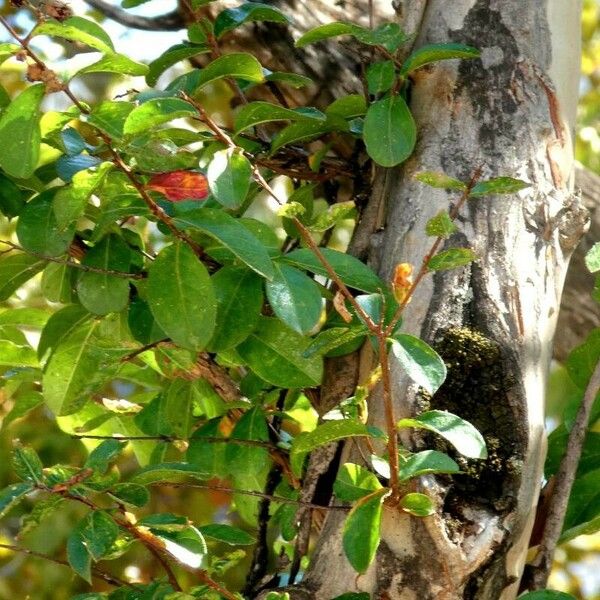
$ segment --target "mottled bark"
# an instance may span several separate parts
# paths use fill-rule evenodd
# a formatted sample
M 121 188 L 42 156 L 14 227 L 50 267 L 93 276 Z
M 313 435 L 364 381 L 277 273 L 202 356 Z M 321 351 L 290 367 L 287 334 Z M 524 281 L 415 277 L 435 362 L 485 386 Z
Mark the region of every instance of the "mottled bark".
M 342 514 L 328 515 L 309 572 L 299 587 L 290 590 L 293 598 L 329 599 L 345 591 L 367 591 L 375 598 L 409 599 L 458 598 L 514 598 L 521 573 L 539 490 L 544 453 L 543 396 L 562 288 L 569 258 L 586 225 L 586 212 L 569 189 L 572 167 L 568 110 L 562 110 L 560 98 L 577 93 L 551 78 L 557 71 L 551 57 L 578 28 L 578 16 L 575 7 L 550 34 L 548 2 L 529 3 L 486 0 L 458 0 L 450 5 L 442 0 L 430 0 L 423 11 L 424 2 L 406 3 L 405 16 L 421 23 L 416 45 L 453 40 L 481 47 L 482 60 L 440 64 L 419 73 L 413 83 L 411 106 L 420 130 L 416 154 L 400 169 L 378 173 L 380 192 L 370 201 L 386 203 L 387 224 L 383 233 L 372 238 L 370 259 L 387 279 L 398 262 L 420 263 L 430 244 L 423 234 L 426 221 L 454 200 L 452 194 L 423 187 L 411 177 L 417 170 L 439 170 L 466 180 L 479 165 L 485 178 L 508 174 L 530 181 L 533 187 L 514 196 L 472 200 L 459 219 L 461 230 L 445 246 L 469 246 L 481 257 L 470 266 L 429 277 L 414 297 L 405 315 L 405 330 L 422 336 L 436 346 L 451 366 L 447 383 L 431 400 L 421 397 L 396 365 L 392 365 L 397 416 L 411 414 L 424 405 L 448 409 L 474 422 L 484 432 L 491 457 L 481 465 L 466 464 L 469 474 L 456 479 L 424 478 L 420 488 L 436 499 L 439 509 L 435 516 L 420 520 L 386 508 L 380 550 L 372 567 L 358 578 L 344 557 L 341 542 Z M 369 414 L 375 423 L 383 423 L 380 393 L 372 394 Z M 431 444 L 433 440 L 405 439 L 415 447 Z M 571 66 L 577 68 L 577 48 L 571 50 Z

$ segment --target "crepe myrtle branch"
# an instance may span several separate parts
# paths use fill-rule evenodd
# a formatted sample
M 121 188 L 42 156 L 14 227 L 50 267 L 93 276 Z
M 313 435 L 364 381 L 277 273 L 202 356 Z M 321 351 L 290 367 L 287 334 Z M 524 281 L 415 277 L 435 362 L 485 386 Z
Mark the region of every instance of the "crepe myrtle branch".
M 106 17 L 126 27 L 131 28 L 149 31 L 176 31 L 185 29 L 186 25 L 185 20 L 181 12 L 177 10 L 154 17 L 147 17 L 135 15 L 108 3 L 103 0 L 85 0 L 86 4 L 99 11 Z

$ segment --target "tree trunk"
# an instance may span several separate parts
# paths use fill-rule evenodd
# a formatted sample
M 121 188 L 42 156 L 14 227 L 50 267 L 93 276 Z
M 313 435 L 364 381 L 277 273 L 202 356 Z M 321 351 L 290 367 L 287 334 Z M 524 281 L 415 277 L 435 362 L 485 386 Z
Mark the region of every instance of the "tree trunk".
M 450 366 L 448 380 L 434 398 L 424 398 L 396 365 L 392 365 L 397 417 L 413 414 L 425 406 L 450 410 L 473 422 L 485 436 L 490 456 L 484 463 L 464 463 L 465 475 L 453 478 L 423 478 L 419 488 L 436 499 L 440 510 L 432 517 L 420 519 L 386 508 L 378 557 L 366 573 L 358 578 L 342 554 L 341 533 L 344 514 L 329 512 L 308 573 L 299 585 L 289 589 L 292 598 L 330 599 L 346 591 L 367 591 L 374 599 L 515 598 L 524 561 L 540 486 L 544 453 L 544 389 L 563 283 L 569 257 L 585 229 L 587 216 L 570 187 L 573 166 L 570 140 L 577 83 L 579 10 L 571 3 L 565 12 L 562 0 L 542 0 L 526 3 L 515 0 L 417 0 L 404 3 L 403 18 L 419 26 L 415 47 L 432 42 L 454 41 L 470 44 L 482 49 L 482 60 L 440 63 L 417 74 L 413 83 L 411 106 L 418 124 L 419 140 L 415 155 L 400 169 L 378 171 L 370 206 L 386 206 L 378 213 L 387 215 L 384 231 L 371 237 L 369 260 L 387 280 L 399 261 L 420 265 L 431 243 L 423 234 L 427 220 L 456 200 L 455 195 L 425 187 L 412 178 L 418 170 L 438 170 L 467 181 L 479 166 L 485 178 L 508 174 L 532 182 L 532 187 L 513 196 L 470 200 L 459 220 L 460 230 L 445 245 L 474 248 L 480 259 L 469 266 L 432 275 L 420 286 L 404 316 L 404 331 L 422 336 L 436 347 Z M 383 423 L 381 393 L 377 389 L 370 399 L 370 419 L 377 424 Z M 408 446 L 422 447 L 432 439 L 403 439 Z

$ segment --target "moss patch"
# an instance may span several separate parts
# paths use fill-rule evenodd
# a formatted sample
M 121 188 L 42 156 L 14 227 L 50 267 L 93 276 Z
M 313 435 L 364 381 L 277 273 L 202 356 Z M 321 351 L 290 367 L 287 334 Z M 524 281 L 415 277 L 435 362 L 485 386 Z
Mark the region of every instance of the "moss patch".
M 501 348 L 497 343 L 474 330 L 465 327 L 448 329 L 434 346 L 447 365 L 448 375 L 444 384 L 429 402 L 431 409 L 447 410 L 469 421 L 482 433 L 488 447 L 488 458 L 484 460 L 467 459 L 447 447 L 442 448 L 457 461 L 464 473 L 453 478 L 454 483 L 447 499 L 447 507 L 461 503 L 461 499 L 468 497 L 492 505 L 498 510 L 508 509 L 512 499 L 511 488 L 515 476 L 519 474 L 522 456 L 520 451 L 521 443 L 518 437 L 518 429 L 515 425 L 515 414 L 509 405 L 507 391 L 513 384 L 510 374 L 505 372 Z M 438 439 L 434 443 L 439 447 L 445 444 Z

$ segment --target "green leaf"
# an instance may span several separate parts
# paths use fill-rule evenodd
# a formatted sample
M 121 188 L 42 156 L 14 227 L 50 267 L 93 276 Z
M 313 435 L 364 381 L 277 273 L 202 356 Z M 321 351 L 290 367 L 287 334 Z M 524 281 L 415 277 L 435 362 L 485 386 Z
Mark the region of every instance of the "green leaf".
M 537 590 L 532 592 L 528 592 L 523 595 L 519 596 L 519 600 L 576 600 L 576 597 L 570 594 L 563 592 L 545 589 L 546 590 Z
M 219 57 L 200 70 L 199 76 L 197 80 L 197 88 L 200 88 L 210 83 L 219 79 L 230 77 L 256 83 L 264 82 L 264 76 L 262 67 L 255 57 L 246 53 L 231 53 Z
M 56 511 L 66 500 L 58 495 L 50 495 L 45 498 L 37 500 L 33 508 L 29 514 L 23 516 L 19 536 L 23 538 L 29 534 L 39 526 L 47 518 L 56 512 Z M 27 485 L 25 484 L 16 484 L 19 485 Z M 0 510 L 0 517 L 2 515 Z M 0 504 L 1 507 L 1 499 Z
M 40 258 L 22 253 L 12 253 L 8 254 L 0 255 L 0 301 L 4 301 L 11 297 L 13 293 L 37 273 L 41 271 L 47 263 Z
M 41 139 L 40 122 L 40 105 L 45 93 L 45 86 L 41 84 L 35 84 L 27 88 L 13 100 L 3 113 L 0 119 L 0 147 L 11 150 L 0 152 L 0 165 L 7 174 L 17 178 L 25 179 L 32 176 L 39 160 Z
M 292 388 L 313 387 L 320 384 L 323 372 L 322 357 L 313 357 L 309 359 L 302 356 L 310 341 L 288 328 L 277 319 L 264 317 L 260 319 L 258 328 L 237 348 L 239 354 L 259 377 L 279 387 Z
M 113 486 L 108 493 L 120 502 L 133 507 L 139 508 L 144 506 L 150 502 L 150 494 L 146 487 L 133 483 L 120 483 Z
M 247 196 L 251 183 L 253 170 L 249 160 L 237 149 L 229 148 L 215 152 L 207 168 L 207 177 L 210 189 L 216 200 L 225 207 L 231 209 L 239 208 Z
M 452 248 L 439 252 L 428 261 L 427 266 L 431 271 L 438 271 L 452 269 L 466 265 L 478 259 L 477 254 L 472 250 L 468 248 Z
M 498 177 L 489 180 L 477 183 L 470 192 L 470 197 L 476 197 L 493 194 L 512 194 L 526 188 L 531 187 L 531 183 L 509 177 Z
M 277 83 L 284 83 L 294 88 L 301 88 L 312 84 L 313 82 L 311 78 L 300 74 L 284 72 L 271 72 L 265 69 L 265 80 Z
M 269 303 L 275 314 L 289 327 L 302 334 L 307 334 L 317 325 L 323 309 L 323 305 L 319 286 L 310 278 L 300 271 L 288 265 L 275 263 L 275 274 L 272 280 L 266 283 L 266 292 Z
M 385 487 L 358 500 L 350 512 L 344 524 L 343 533 L 343 546 L 345 555 L 352 566 L 358 573 L 364 573 L 373 560 L 380 542 L 380 530 L 383 499 L 390 493 Z
M 458 230 L 458 229 L 450 217 L 446 210 L 441 210 L 437 215 L 429 220 L 426 225 L 425 232 L 429 236 L 439 237 L 443 239 L 447 239 L 451 235 Z
M 10 340 L 0 339 L 0 366 L 24 368 L 29 367 L 35 368 L 39 366 L 36 352 L 28 345 L 24 345 L 18 344 Z
M 460 471 L 459 465 L 446 454 L 433 450 L 427 450 L 410 455 L 401 465 L 399 473 L 401 480 L 405 481 L 425 474 L 438 473 L 454 474 Z
M 356 258 L 348 254 L 328 248 L 319 248 L 326 260 L 345 284 L 352 288 L 371 293 L 379 291 L 387 287 L 373 270 Z M 320 261 L 310 249 L 302 248 L 285 254 L 282 259 L 298 267 L 329 278 L 327 271 Z
M 73 226 L 61 229 L 58 224 L 53 207 L 54 190 L 51 189 L 37 196 L 27 203 L 18 220 L 16 231 L 20 244 L 28 251 L 51 257 L 58 256 L 66 252 L 73 238 L 74 230 Z
M 295 43 L 296 47 L 301 48 L 307 45 L 319 42 L 333 37 L 337 37 L 343 35 L 353 35 L 357 32 L 364 29 L 351 23 L 339 22 L 335 22 L 318 26 L 310 30 L 301 36 Z
M 201 208 L 203 209 L 193 209 L 180 214 L 174 220 L 176 225 L 185 228 L 197 229 L 215 239 L 232 252 L 242 261 L 259 274 L 268 279 L 272 279 L 274 271 L 272 262 L 263 244 L 240 222 L 221 210 Z
M 81 303 L 89 312 L 100 315 L 104 315 L 113 312 L 119 312 L 127 306 L 129 299 L 129 280 L 123 277 L 111 275 L 106 273 L 82 272 L 77 285 L 78 296 Z M 119 235 L 110 234 L 88 250 L 82 262 L 84 266 L 120 272 L 128 272 L 131 260 L 131 250 Z
M 596 242 L 592 247 L 585 255 L 585 262 L 586 266 L 591 273 L 596 273 L 594 272 L 600 271 L 600 242 Z
M 108 439 L 101 442 L 89 455 L 84 465 L 85 468 L 92 469 L 102 474 L 106 473 L 111 463 L 115 461 L 123 451 L 126 444 L 122 441 L 115 439 Z
M 188 246 L 179 241 L 162 250 L 149 269 L 147 289 L 148 301 L 152 313 L 158 324 L 176 344 L 188 349 L 197 350 L 203 349 L 210 339 L 214 330 L 216 314 L 216 302 L 210 278 L 206 269 Z
M 226 471 L 225 466 L 225 443 L 213 443 L 202 438 L 224 437 L 219 430 L 220 418 L 211 420 L 195 431 L 190 440 L 189 447 L 186 457 L 191 467 L 203 472 L 204 478 L 217 477 L 223 477 Z
M 39 392 L 31 390 L 27 392 L 19 392 L 15 398 L 11 409 L 2 420 L 1 429 L 5 428 L 15 420 L 23 417 L 42 404 L 44 400 L 42 394 Z
M 332 130 L 331 124 L 318 120 L 303 120 L 291 124 L 283 129 L 275 138 L 272 143 L 271 152 L 273 154 L 282 147 L 289 144 L 308 140 L 322 135 Z
M 457 451 L 467 457 L 482 459 L 487 458 L 486 444 L 482 436 L 476 428 L 464 419 L 446 411 L 434 410 L 422 413 L 416 417 L 401 419 L 397 424 L 397 428 L 411 427 L 429 430 L 441 436 L 454 446 Z
M 147 101 L 132 110 L 128 115 L 123 126 L 123 135 L 129 135 L 138 134 L 175 119 L 196 114 L 196 110 L 187 102 L 178 98 L 156 98 Z
M 199 45 L 186 42 L 175 45 L 171 47 L 148 65 L 148 71 L 146 77 L 146 82 L 149 87 L 154 87 L 158 81 L 159 77 L 169 68 L 179 62 L 197 55 L 207 53 L 211 50 L 205 45 Z
M 294 110 L 285 108 L 278 105 L 263 101 L 255 101 L 243 106 L 236 114 L 234 130 L 237 134 L 246 129 L 265 123 L 284 120 L 289 121 L 325 121 L 325 115 L 319 111 L 312 113 L 304 113 Z
M 103 325 L 102 321 L 91 321 L 80 324 L 67 336 L 60 341 L 47 363 L 43 378 L 43 391 L 46 403 L 56 416 L 71 414 L 81 407 L 97 384 L 97 377 L 108 378 L 112 369 L 116 368 L 114 359 L 127 353 L 122 349 L 115 350 L 101 346 L 98 336 L 99 331 Z
M 97 561 L 108 553 L 116 540 L 119 532 L 119 528 L 112 518 L 104 511 L 95 510 L 87 515 L 84 519 L 79 534 L 88 552 L 93 560 Z
M 332 102 L 326 109 L 326 115 L 329 117 L 336 116 L 347 119 L 364 115 L 367 110 L 367 105 L 364 96 L 360 94 L 350 94 L 339 98 Z
M 349 592 L 338 596 L 337 596 L 331 600 L 370 600 L 370 596 L 367 592 L 355 593 Z
M 334 493 L 338 499 L 345 501 L 353 502 L 382 488 L 375 474 L 365 468 L 353 463 L 344 463 L 340 469 L 334 484 Z
M 50 318 L 42 331 L 38 345 L 38 356 L 40 359 L 44 358 L 47 352 L 51 352 L 57 347 L 61 340 L 66 338 L 81 325 L 92 316 L 80 306 L 76 305 L 70 305 L 54 313 Z
M 252 21 L 260 21 L 284 23 L 288 23 L 290 20 L 284 13 L 275 7 L 257 2 L 247 2 L 235 8 L 226 9 L 220 12 L 214 22 L 214 34 L 217 38 L 243 24 Z
M 32 484 L 23 482 L 13 484 L 5 488 L 0 491 L 0 518 L 4 517 L 10 510 L 14 506 L 29 493 L 33 490 Z
M 158 482 L 172 482 L 177 483 L 190 478 L 205 480 L 207 474 L 203 471 L 199 471 L 195 465 L 187 463 L 163 463 L 151 465 L 139 470 L 134 475 L 129 482 L 141 485 L 147 485 Z
M 32 36 L 45 35 L 57 37 L 84 44 L 100 52 L 110 54 L 114 53 L 114 47 L 110 38 L 98 24 L 93 21 L 85 19 L 81 17 L 74 16 L 69 18 L 62 22 L 51 20 L 46 21 L 37 26 L 33 32 Z
M 435 507 L 430 497 L 424 494 L 418 493 L 408 493 L 401 498 L 400 504 L 400 508 L 406 512 L 414 516 L 421 517 L 429 516 L 435 513 Z
M 136 62 L 125 55 L 116 53 L 112 54 L 107 54 L 98 61 L 79 70 L 75 75 L 81 75 L 91 73 L 113 73 L 130 75 L 135 76 L 145 76 L 148 72 L 148 66 L 144 64 Z
M 410 54 L 403 64 L 400 73 L 404 77 L 423 66 L 434 62 L 451 59 L 472 59 L 480 57 L 480 51 L 473 47 L 457 43 L 445 43 L 443 44 L 430 44 L 417 49 Z
M 412 380 L 432 395 L 436 392 L 445 380 L 447 371 L 443 359 L 426 342 L 414 336 L 407 334 L 396 334 L 392 342 L 392 353 Z
M 431 187 L 445 189 L 451 189 L 464 190 L 467 188 L 466 184 L 445 174 L 440 172 L 423 171 L 415 174 L 414 177 L 419 181 Z
M 190 568 L 195 569 L 199 568 L 202 563 L 203 557 L 207 552 L 206 544 L 202 535 L 194 526 L 189 526 L 181 531 L 170 532 L 162 531 L 153 533 L 162 541 L 165 551 L 182 564 Z
M 25 205 L 24 195 L 20 188 L 11 180 L 0 173 L 0 212 L 9 219 L 19 215 Z
M 67 540 L 67 559 L 73 570 L 84 579 L 91 584 L 91 557 L 87 549 L 85 540 L 82 534 L 82 532 L 86 524 L 85 518 L 71 533 Z
M 310 357 L 316 354 L 326 355 L 337 348 L 344 345 L 364 337 L 367 333 L 366 328 L 360 326 L 351 328 L 345 327 L 334 327 L 321 331 L 313 340 L 304 353 L 304 356 Z
M 263 304 L 262 279 L 254 272 L 246 268 L 227 266 L 220 269 L 212 276 L 212 280 L 217 303 L 217 312 L 215 332 L 208 346 L 211 352 L 219 352 L 233 348 L 247 338 L 257 325 Z
M 313 431 L 301 433 L 293 440 L 290 452 L 290 460 L 292 468 L 298 476 L 301 472 L 302 463 L 305 455 L 320 446 L 349 437 L 373 437 L 373 432 L 369 427 L 364 424 L 353 420 L 343 419 L 329 421 L 317 426 Z
M 386 92 L 393 86 L 396 76 L 394 63 L 390 60 L 386 60 L 373 63 L 368 68 L 366 72 L 366 78 L 369 93 L 374 95 Z
M 403 162 L 412 154 L 416 141 L 416 126 L 410 110 L 401 96 L 389 96 L 370 105 L 365 118 L 363 133 L 364 140 L 368 154 L 378 164 L 385 167 L 395 166 Z
M 40 483 L 43 478 L 43 464 L 34 449 L 28 446 L 23 446 L 17 443 L 13 451 L 12 458 L 12 467 L 16 475 L 25 481 L 36 483 Z
M 267 447 L 253 446 L 231 443 L 226 446 L 225 457 L 230 474 L 237 475 L 259 476 L 261 472 L 267 468 L 270 463 L 269 453 Z M 243 415 L 236 425 L 230 437 L 232 439 L 269 442 L 268 426 L 264 413 L 260 407 L 254 407 Z
M 123 136 L 123 129 L 125 121 L 134 108 L 134 104 L 129 102 L 119 101 L 105 101 L 96 105 L 87 117 L 87 122 L 106 134 L 111 138 L 118 139 Z
M 585 390 L 597 363 L 600 358 L 600 329 L 593 329 L 590 333 L 583 344 L 573 349 L 567 358 L 566 365 L 569 376 L 572 380 L 580 389 Z
M 203 525 L 198 528 L 201 534 L 204 536 L 229 545 L 251 545 L 255 543 L 256 539 L 246 532 L 238 528 L 223 524 L 213 523 L 214 524 Z

